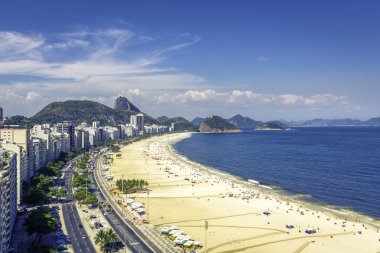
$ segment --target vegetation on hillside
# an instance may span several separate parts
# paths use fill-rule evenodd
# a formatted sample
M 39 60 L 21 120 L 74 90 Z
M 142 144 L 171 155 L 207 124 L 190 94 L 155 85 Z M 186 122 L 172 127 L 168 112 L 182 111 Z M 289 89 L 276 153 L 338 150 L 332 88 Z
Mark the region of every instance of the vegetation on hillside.
M 225 119 L 222 118 L 218 116 L 210 116 L 212 117 L 205 118 L 201 125 L 200 124 L 199 130 L 202 132 L 223 132 L 236 131 L 238 130 L 236 126 L 230 123 Z
M 241 129 L 254 129 L 259 126 L 263 124 L 263 122 L 259 121 L 257 121 L 248 117 L 243 117 L 242 115 L 238 114 L 234 116 L 231 118 L 227 120 L 238 128 Z
M 266 129 L 280 130 L 284 129 L 284 127 L 278 123 L 274 122 L 267 122 L 263 124 L 259 127 L 255 129 L 259 130 Z
M 104 125 L 109 125 L 129 122 L 131 115 L 137 114 L 137 112 L 125 110 L 119 110 L 113 109 L 103 104 L 97 102 L 85 100 L 70 100 L 62 102 L 54 102 L 49 104 L 31 118 L 18 115 L 11 117 L 5 121 L 5 125 L 18 125 L 24 127 L 30 127 L 34 124 L 42 124 L 46 123 L 53 124 L 64 121 L 71 121 L 77 124 L 84 122 L 90 123 L 94 121 L 98 121 Z M 145 114 L 145 118 L 144 121 L 148 124 L 158 124 L 159 122 L 151 116 Z
M 175 131 L 197 131 L 197 127 L 195 126 L 190 122 L 184 118 L 182 117 L 176 117 L 172 118 L 163 123 L 164 124 L 170 127 L 172 123 L 175 123 Z
M 51 103 L 46 106 L 39 112 L 30 119 L 32 123 L 49 123 L 53 124 L 58 122 L 67 121 L 72 121 L 78 124 L 82 122 L 86 122 L 90 123 L 94 121 L 100 121 L 101 124 L 112 124 L 129 122 L 130 116 L 136 114 L 136 112 L 132 111 L 115 110 L 103 104 L 97 102 L 85 100 L 69 100 L 62 102 L 55 102 Z M 156 123 L 158 121 L 148 115 L 145 115 L 145 122 L 150 123 Z

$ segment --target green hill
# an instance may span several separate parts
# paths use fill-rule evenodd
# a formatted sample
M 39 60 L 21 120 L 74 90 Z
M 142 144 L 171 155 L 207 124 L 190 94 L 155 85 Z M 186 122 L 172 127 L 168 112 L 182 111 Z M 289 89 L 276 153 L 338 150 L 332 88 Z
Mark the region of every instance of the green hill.
M 172 123 L 175 123 L 175 131 L 197 131 L 197 127 L 195 126 L 190 122 L 184 118 L 182 117 L 173 117 L 175 118 L 170 118 L 170 119 L 163 123 L 164 124 L 170 127 Z
M 69 100 L 62 102 L 54 102 L 47 105 L 42 110 L 32 117 L 30 119 L 31 122 L 40 124 L 43 123 L 47 123 L 54 124 L 58 122 L 67 121 L 72 121 L 77 124 L 82 122 L 86 122 L 90 123 L 94 121 L 99 121 L 103 124 L 113 124 L 129 122 L 129 117 L 133 114 L 137 114 L 137 112 L 130 111 L 116 110 L 97 102 L 85 100 Z M 146 116 L 145 122 L 153 124 L 154 123 L 159 123 L 155 119 L 147 115 Z
M 263 122 L 254 120 L 248 117 L 243 117 L 242 115 L 238 114 L 233 117 L 227 120 L 231 123 L 234 124 L 237 128 L 242 129 L 254 129 L 262 124 L 263 124 Z
M 201 124 L 199 128 L 200 132 L 209 133 L 216 133 L 231 132 L 235 132 L 239 131 L 237 127 L 226 120 L 218 116 L 210 116 L 212 117 L 205 118 L 203 122 Z
M 265 123 L 259 127 L 258 127 L 254 130 L 284 130 L 285 128 L 277 122 L 267 122 Z

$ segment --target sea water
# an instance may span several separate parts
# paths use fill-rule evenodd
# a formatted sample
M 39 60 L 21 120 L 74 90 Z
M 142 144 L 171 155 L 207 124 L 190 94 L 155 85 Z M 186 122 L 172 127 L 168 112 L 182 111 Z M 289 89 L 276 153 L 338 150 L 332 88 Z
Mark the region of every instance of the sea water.
M 376 218 L 380 220 L 380 127 L 312 127 L 283 131 L 244 131 L 240 133 L 226 134 L 194 134 L 189 138 L 175 144 L 174 147 L 178 153 L 193 161 L 240 177 L 246 180 L 250 179 L 261 182 L 261 184 L 280 187 L 284 191 L 295 195 L 310 196 L 310 201 L 341 207 Z

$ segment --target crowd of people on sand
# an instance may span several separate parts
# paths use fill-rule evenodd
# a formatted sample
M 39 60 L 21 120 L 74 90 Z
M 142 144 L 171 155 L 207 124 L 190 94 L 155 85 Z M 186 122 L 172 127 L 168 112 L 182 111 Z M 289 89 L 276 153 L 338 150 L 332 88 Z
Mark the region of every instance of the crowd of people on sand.
M 160 183 L 156 181 L 154 184 L 158 185 L 173 182 L 175 177 L 177 182 L 182 181 L 181 186 L 195 187 L 191 191 L 191 196 L 185 196 L 201 199 L 215 197 L 226 198 L 234 198 L 243 201 L 249 205 L 256 205 L 255 201 L 259 201 L 262 206 L 262 211 L 257 212 L 256 215 L 271 216 L 275 214 L 281 215 L 283 212 L 296 214 L 303 217 L 312 216 L 318 219 L 324 220 L 335 227 L 333 230 L 336 233 L 351 232 L 356 235 L 363 235 L 368 228 L 368 224 L 348 220 L 340 216 L 322 209 L 309 208 L 310 205 L 280 196 L 266 190 L 255 187 L 247 182 L 240 182 L 233 178 L 216 173 L 179 155 L 171 148 L 170 143 L 176 140 L 168 135 L 169 140 L 157 141 L 155 140 L 147 141 L 145 145 L 141 147 L 141 153 L 145 158 L 146 165 L 153 164 L 160 169 L 160 174 L 166 175 L 167 181 Z M 283 227 L 288 233 L 305 233 L 309 234 L 329 233 L 331 229 L 320 227 L 318 223 L 306 225 L 304 224 L 284 224 Z M 197 185 L 206 184 L 211 187 L 206 196 L 204 192 L 197 191 Z M 270 217 L 267 224 L 271 223 Z M 214 196 L 209 196 L 211 192 Z M 333 233 L 330 238 L 334 238 Z M 276 205 L 272 205 L 275 201 Z M 268 206 L 264 205 L 268 202 Z

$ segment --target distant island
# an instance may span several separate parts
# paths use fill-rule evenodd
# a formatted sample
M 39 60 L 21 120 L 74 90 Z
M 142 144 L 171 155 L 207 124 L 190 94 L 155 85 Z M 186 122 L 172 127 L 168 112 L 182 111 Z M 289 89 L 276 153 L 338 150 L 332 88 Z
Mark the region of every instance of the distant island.
M 257 130 L 285 130 L 285 128 L 279 124 L 275 122 L 267 122 L 256 128 L 254 129 Z
M 205 118 L 199 127 L 199 131 L 202 133 L 224 133 L 239 132 L 240 130 L 234 125 L 230 123 L 225 119 L 222 118 L 218 116 L 210 116 L 212 117 Z

